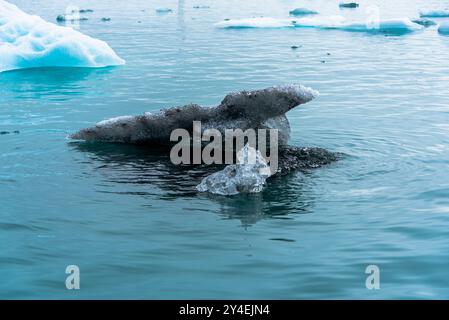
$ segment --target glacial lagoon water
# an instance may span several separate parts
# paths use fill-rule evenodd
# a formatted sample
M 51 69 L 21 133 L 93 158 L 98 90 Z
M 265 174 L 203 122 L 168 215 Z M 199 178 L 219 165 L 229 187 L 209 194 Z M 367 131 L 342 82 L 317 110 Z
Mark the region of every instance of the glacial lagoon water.
M 80 25 L 81 32 L 107 42 L 127 63 L 123 66 L 98 69 L 70 68 L 33 69 L 0 73 L 0 131 L 9 133 L 0 135 L 0 298 L 88 299 L 93 298 L 338 298 L 374 299 L 381 298 L 449 298 L 449 37 L 437 33 L 437 26 L 404 35 L 307 28 L 219 29 L 213 25 L 223 20 L 257 17 L 289 18 L 288 12 L 297 7 L 306 7 L 327 14 L 342 14 L 350 18 L 366 19 L 368 5 L 378 4 L 381 19 L 417 17 L 419 10 L 442 10 L 449 7 L 449 1 L 401 0 L 358 1 L 360 8 L 340 10 L 337 1 L 306 0 L 302 1 L 213 1 L 209 0 L 151 1 L 130 0 L 113 6 L 110 1 L 11 1 L 23 10 L 53 22 L 70 4 L 95 10 Z M 230 91 L 262 88 L 295 81 L 321 91 L 319 98 L 290 112 L 293 145 L 321 147 L 346 154 L 341 161 L 313 171 L 274 178 L 261 194 L 223 197 L 197 193 L 194 187 L 203 177 L 196 169 L 175 167 L 146 149 L 128 146 L 79 144 L 65 139 L 68 134 L 101 120 L 120 115 L 133 115 L 190 102 L 214 106 Z M 381 270 L 381 290 L 365 289 L 365 267 L 376 264 Z M 72 291 L 65 289 L 66 266 L 75 264 L 81 270 L 81 289 Z M 156 13 L 160 7 L 172 8 L 172 12 Z M 432 19 L 439 23 L 449 18 Z

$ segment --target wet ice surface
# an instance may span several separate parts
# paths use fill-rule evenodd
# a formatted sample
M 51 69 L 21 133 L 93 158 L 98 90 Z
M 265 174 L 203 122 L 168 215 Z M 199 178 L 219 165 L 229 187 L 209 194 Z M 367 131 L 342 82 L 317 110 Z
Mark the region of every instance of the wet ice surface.
M 199 192 L 208 192 L 225 196 L 230 195 L 235 195 L 239 193 L 257 193 L 262 191 L 265 185 L 266 179 L 271 176 L 270 167 L 260 152 L 259 151 L 247 145 L 237 153 L 237 164 L 231 164 L 227 166 L 222 170 L 206 177 L 202 181 L 196 188 Z
M 369 4 L 380 4 L 381 19 L 419 18 L 419 10 L 441 10 L 443 1 L 358 1 L 360 8 L 340 10 L 337 1 L 180 1 L 127 1 L 126 6 L 111 6 L 109 1 L 15 1 L 19 6 L 51 22 L 70 5 L 94 9 L 79 31 L 108 43 L 128 64 L 120 67 L 101 69 L 54 69 L 17 71 L 0 73 L 0 131 L 11 132 L 0 136 L 0 298 L 223 298 L 447 298 L 449 249 L 447 237 L 449 204 L 449 115 L 448 110 L 449 38 L 438 33 L 436 26 L 401 35 L 359 33 L 311 28 L 225 30 L 213 27 L 217 21 L 255 17 L 291 18 L 288 12 L 296 7 L 314 7 L 323 15 L 341 15 L 363 22 Z M 317 147 L 346 154 L 344 158 L 317 169 L 270 177 L 263 192 L 225 197 L 196 192 L 195 187 L 206 176 L 222 169 L 172 166 L 169 160 L 137 146 L 71 143 L 66 135 L 112 117 L 158 112 L 162 108 L 193 102 L 203 105 L 217 105 L 228 92 L 293 82 L 320 90 L 321 97 L 289 113 L 292 146 Z M 65 290 L 65 266 L 77 263 L 81 270 L 81 291 Z M 381 271 L 381 291 L 368 291 L 365 287 L 366 265 L 377 264 Z M 156 7 L 173 7 L 173 14 L 156 15 Z M 100 22 L 101 17 L 111 17 L 111 23 Z M 197 5 L 209 5 L 209 9 L 193 9 Z M 441 25 L 447 18 L 431 18 Z

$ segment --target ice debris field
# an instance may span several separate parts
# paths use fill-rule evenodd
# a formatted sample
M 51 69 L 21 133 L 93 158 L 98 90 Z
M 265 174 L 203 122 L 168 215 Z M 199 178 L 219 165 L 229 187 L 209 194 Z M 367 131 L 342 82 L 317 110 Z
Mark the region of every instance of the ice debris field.
M 121 65 L 125 63 L 106 42 L 93 38 L 71 28 L 51 23 L 44 20 L 39 16 L 27 14 L 16 6 L 4 0 L 0 0 L 0 72 L 18 69 L 44 67 L 100 67 Z M 432 10 L 422 10 L 417 13 L 417 17 L 403 17 L 385 20 L 380 19 L 353 21 L 339 15 L 322 15 L 314 8 L 299 7 L 286 12 L 286 18 L 254 17 L 239 19 L 226 19 L 215 24 L 216 28 L 231 29 L 260 28 L 305 28 L 330 29 L 357 32 L 403 34 L 418 31 L 426 28 L 433 27 L 442 35 L 449 35 L 449 29 L 449 12 L 449 8 L 436 8 Z M 358 10 L 359 4 L 352 3 L 340 3 L 340 9 L 353 10 Z M 57 21 L 61 22 L 73 20 L 71 15 L 59 15 Z M 157 13 L 168 13 L 173 11 L 168 8 L 156 8 Z M 84 16 L 74 15 L 80 21 L 88 20 Z M 86 10 L 78 13 L 92 12 L 92 10 Z
M 90 37 L 71 28 L 50 23 L 35 15 L 30 15 L 22 11 L 16 6 L 5 1 L 0 0 L 0 72 L 25 68 L 50 67 L 101 67 L 122 65 L 126 62 L 117 55 L 106 42 Z

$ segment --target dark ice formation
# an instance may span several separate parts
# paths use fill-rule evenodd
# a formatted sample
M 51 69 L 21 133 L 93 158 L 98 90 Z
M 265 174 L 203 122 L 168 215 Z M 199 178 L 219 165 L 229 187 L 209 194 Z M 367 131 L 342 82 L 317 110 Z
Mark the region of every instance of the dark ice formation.
M 164 155 L 164 150 L 178 142 L 169 140 L 173 130 L 184 129 L 193 135 L 193 121 L 201 121 L 201 130 L 216 129 L 225 137 L 225 129 L 240 129 L 244 131 L 248 129 L 278 129 L 279 134 L 278 165 L 276 171 L 266 174 L 258 170 L 267 166 L 259 152 L 246 146 L 243 150 L 257 152 L 259 161 L 255 164 L 244 164 L 240 161 L 234 165 L 228 165 L 222 170 L 208 176 L 197 187 L 197 191 L 204 191 L 224 195 L 230 195 L 242 192 L 259 192 L 263 189 L 266 179 L 275 174 L 287 173 L 293 170 L 300 170 L 305 171 L 325 165 L 337 160 L 339 155 L 320 148 L 302 148 L 289 146 L 290 126 L 286 113 L 297 106 L 313 100 L 319 93 L 312 89 L 299 85 L 290 85 L 272 87 L 260 90 L 235 92 L 228 94 L 217 107 L 204 107 L 194 104 L 164 109 L 154 114 L 149 113 L 139 116 L 124 116 L 103 121 L 90 128 L 83 129 L 69 136 L 71 139 L 82 140 L 90 142 L 105 142 L 140 145 L 156 151 L 160 150 Z M 237 153 L 237 161 L 240 153 Z
M 217 129 L 224 137 L 225 129 L 240 129 L 244 131 L 248 129 L 279 129 L 279 145 L 286 145 L 290 134 L 290 127 L 285 113 L 297 106 L 309 102 L 319 94 L 315 90 L 299 85 L 289 85 L 251 91 L 244 91 L 228 94 L 217 107 L 205 107 L 195 104 L 190 104 L 180 107 L 174 107 L 162 110 L 155 114 L 149 113 L 139 116 L 124 116 L 103 121 L 90 128 L 83 129 L 69 137 L 78 140 L 142 144 L 156 146 L 172 145 L 175 143 L 170 141 L 170 135 L 174 129 L 187 129 L 192 135 L 193 121 L 202 121 L 202 131 L 209 129 Z

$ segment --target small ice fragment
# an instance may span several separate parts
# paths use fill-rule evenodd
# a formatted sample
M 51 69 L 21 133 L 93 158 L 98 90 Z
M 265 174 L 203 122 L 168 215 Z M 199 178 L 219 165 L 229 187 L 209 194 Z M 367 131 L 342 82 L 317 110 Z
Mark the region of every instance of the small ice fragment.
M 173 10 L 169 8 L 157 8 L 155 11 L 158 13 L 169 13 L 173 12 Z
M 438 31 L 440 34 L 449 35 L 449 22 L 444 22 L 439 25 Z
M 418 18 L 420 19 L 415 19 L 411 21 L 413 22 L 423 26 L 427 28 L 428 27 L 435 25 L 437 23 L 432 20 L 427 19 L 423 18 Z
M 225 19 L 224 21 L 216 23 L 215 26 L 219 28 L 232 29 L 255 28 L 279 28 L 294 27 L 290 19 L 278 19 L 267 17 L 260 17 L 258 18 L 236 19 Z
M 89 18 L 85 17 L 75 14 L 60 14 L 62 15 L 58 15 L 56 19 L 57 22 L 76 21 L 84 21 L 89 20 L 87 19 Z
M 359 7 L 359 4 L 354 2 L 349 2 L 351 3 L 340 3 L 339 6 L 341 8 L 355 8 Z
M 265 186 L 266 180 L 271 174 L 269 166 L 259 151 L 247 145 L 238 152 L 237 157 L 238 164 L 230 165 L 226 166 L 222 171 L 216 172 L 204 178 L 200 184 L 195 188 L 200 192 L 208 192 L 220 195 L 235 195 L 239 193 L 254 193 L 261 192 Z
M 297 8 L 295 9 L 290 11 L 289 14 L 292 15 L 298 16 L 303 15 L 314 15 L 319 13 L 317 11 L 305 8 Z

